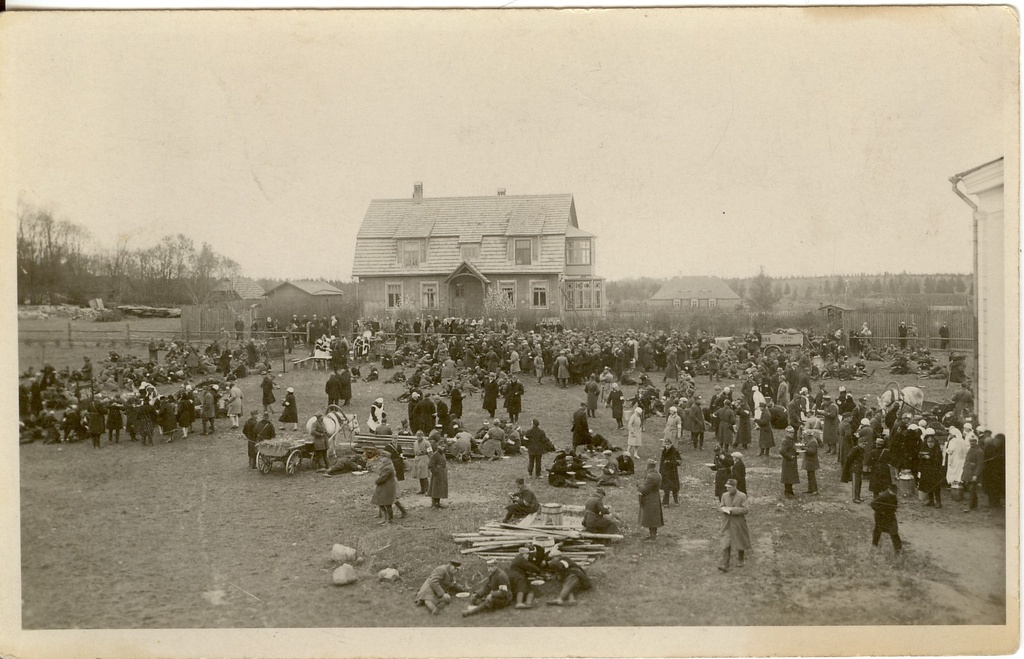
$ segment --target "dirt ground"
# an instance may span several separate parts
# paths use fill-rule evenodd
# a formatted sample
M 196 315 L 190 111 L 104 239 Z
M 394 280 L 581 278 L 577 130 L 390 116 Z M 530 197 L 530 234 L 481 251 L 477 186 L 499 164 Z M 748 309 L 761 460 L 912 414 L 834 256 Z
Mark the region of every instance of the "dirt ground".
M 637 499 L 632 479 L 611 490 L 606 501 L 627 524 L 626 538 L 611 545 L 606 556 L 589 568 L 595 586 L 574 609 L 546 607 L 461 618 L 458 605 L 434 618 L 412 604 L 417 589 L 433 567 L 459 555 L 451 533 L 470 531 L 501 515 L 515 476 L 526 474 L 526 456 L 491 463 L 449 464 L 450 498 L 447 510 L 433 510 L 412 481 L 403 483 L 410 516 L 389 527 L 377 526 L 372 475 L 325 477 L 305 466 L 295 477 L 286 476 L 279 466 L 268 476 L 248 468 L 245 442 L 220 419 L 217 434 L 145 447 L 126 441 L 96 450 L 86 443 L 20 447 L 23 627 L 27 629 L 432 626 L 1004 624 L 1006 607 L 1004 510 L 965 513 L 951 500 L 939 511 L 914 500 L 901 500 L 899 520 L 908 551 L 896 558 L 886 535 L 879 550 L 870 548 L 871 512 L 867 504 L 853 504 L 831 455 L 822 455 L 818 497 L 782 498 L 777 455 L 766 461 L 748 450 L 749 525 L 755 545 L 745 567 L 723 574 L 716 570 L 719 517 L 715 507 L 709 445 L 699 452 L 682 443 L 681 504 L 665 508 L 666 524 L 655 543 L 642 542 L 636 525 Z M 537 416 L 557 446 L 569 445 L 570 413 L 584 397 L 580 388 L 560 390 L 548 381 L 539 386 L 527 379 L 522 422 Z M 281 387 L 295 386 L 302 420 L 325 404 L 324 373 L 303 371 L 279 376 Z M 364 557 L 357 584 L 341 588 L 331 584 L 333 543 L 351 544 Z M 405 405 L 394 401 L 400 386 L 356 383 L 352 408 L 364 422 L 371 401 L 380 394 L 396 418 L 404 418 Z M 583 504 L 593 488 L 555 489 L 538 480 L 529 482 L 542 502 Z M 646 430 L 642 457 L 658 456 L 663 420 L 654 418 Z M 889 375 L 881 369 L 869 380 L 844 384 L 856 395 L 880 392 Z M 591 425 L 619 446 L 626 444 L 606 408 Z M 474 428 L 485 418 L 477 396 L 465 399 L 465 421 Z M 468 559 L 461 578 L 470 583 L 486 572 L 481 560 Z M 258 377 L 241 382 L 249 409 L 259 400 Z M 377 583 L 376 572 L 394 566 L 404 576 L 395 584 Z M 948 399 L 939 381 L 914 381 L 926 385 L 929 399 Z M 555 595 L 551 584 L 543 587 L 541 600 Z M 707 398 L 712 386 L 702 378 L 701 390 Z M 826 382 L 833 394 L 840 382 Z

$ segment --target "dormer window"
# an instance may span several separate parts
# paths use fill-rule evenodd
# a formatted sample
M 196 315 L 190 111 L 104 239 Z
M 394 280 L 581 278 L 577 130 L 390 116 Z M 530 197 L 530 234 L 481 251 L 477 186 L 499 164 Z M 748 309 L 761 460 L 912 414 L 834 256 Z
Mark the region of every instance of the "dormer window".
M 460 245 L 460 253 L 461 261 L 477 261 L 480 257 L 480 253 L 481 243 L 464 243 Z
M 591 265 L 592 258 L 591 255 L 591 240 L 588 238 L 580 238 L 576 239 L 566 239 L 566 265 Z
M 427 240 L 418 239 L 416 240 L 401 240 L 398 244 L 398 265 L 406 267 L 417 267 L 422 263 L 427 261 Z
M 529 238 L 515 238 L 514 256 L 516 265 L 532 265 L 532 247 L 533 241 Z

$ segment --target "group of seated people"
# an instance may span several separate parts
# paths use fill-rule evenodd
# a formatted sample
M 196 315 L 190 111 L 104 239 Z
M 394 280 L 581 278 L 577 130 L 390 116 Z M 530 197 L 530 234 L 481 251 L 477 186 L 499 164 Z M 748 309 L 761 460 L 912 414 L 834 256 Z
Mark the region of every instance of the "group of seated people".
M 595 481 L 602 487 L 618 485 L 618 475 L 623 474 L 630 475 L 634 473 L 635 467 L 633 458 L 619 449 L 605 449 L 602 454 L 604 464 L 596 464 L 588 467 L 580 455 L 561 450 L 556 453 L 553 465 L 549 468 L 548 482 L 552 487 L 578 488 L 582 481 Z M 617 457 L 613 455 L 619 453 Z

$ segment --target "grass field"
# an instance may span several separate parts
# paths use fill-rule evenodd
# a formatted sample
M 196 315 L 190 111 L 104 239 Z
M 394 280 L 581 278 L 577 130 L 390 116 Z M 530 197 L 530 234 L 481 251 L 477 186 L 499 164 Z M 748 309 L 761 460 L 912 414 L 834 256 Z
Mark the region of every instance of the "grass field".
M 119 322 L 98 322 L 87 320 L 71 320 L 59 317 L 44 319 L 19 319 L 18 369 L 21 373 L 31 366 L 40 369 L 44 363 L 49 363 L 59 370 L 67 366 L 73 369 L 82 367 L 82 356 L 88 356 L 95 362 L 106 358 L 111 350 L 121 353 L 145 356 L 144 346 L 149 339 L 146 332 L 158 332 L 169 339 L 169 332 L 178 332 L 181 328 L 181 320 L 177 318 L 133 318 Z M 70 348 L 67 344 L 67 327 L 71 324 L 73 344 Z M 129 330 L 135 335 L 131 349 L 125 345 Z
M 515 476 L 526 474 L 526 456 L 491 463 L 449 464 L 450 498 L 447 510 L 432 510 L 413 482 L 403 483 L 410 516 L 387 528 L 376 525 L 372 475 L 324 477 L 306 467 L 290 478 L 277 467 L 269 476 L 248 469 L 245 442 L 221 420 L 217 434 L 147 447 L 124 442 L 94 450 L 88 443 L 20 447 L 23 626 L 27 629 L 269 627 L 683 625 L 1003 624 L 1005 614 L 1005 521 L 1001 514 L 963 514 L 956 503 L 934 511 L 913 499 L 900 507 L 902 537 L 910 543 L 903 557 L 894 557 L 886 535 L 881 551 L 870 550 L 871 508 L 850 502 L 849 487 L 841 484 L 833 457 L 822 455 L 819 497 L 782 498 L 777 456 L 766 462 L 748 450 L 749 525 L 755 545 L 744 568 L 723 574 L 716 570 L 719 519 L 713 498 L 713 473 L 703 465 L 711 455 L 682 446 L 681 504 L 665 509 L 666 524 L 655 543 L 641 542 L 635 523 L 638 497 L 629 479 L 610 491 L 606 501 L 629 525 L 625 539 L 611 545 L 606 556 L 589 568 L 595 585 L 576 608 L 515 611 L 461 618 L 458 605 L 433 618 L 412 603 L 417 589 L 432 568 L 458 555 L 451 533 L 470 531 L 501 515 Z M 583 397 L 582 390 L 526 383 L 523 422 L 536 416 L 558 446 L 569 444 L 570 413 Z M 289 372 L 278 378 L 282 387 L 295 386 L 301 420 L 325 404 L 323 373 Z M 351 544 L 364 556 L 358 584 L 342 588 L 331 585 L 333 543 Z M 354 385 L 353 409 L 364 421 L 371 401 L 380 394 L 397 417 L 404 418 L 404 405 L 393 401 L 400 387 L 378 383 Z M 566 490 L 531 481 L 540 501 L 582 504 L 592 489 Z M 591 426 L 621 446 L 626 440 L 604 408 Z M 657 457 L 663 421 L 653 418 L 644 437 L 643 457 Z M 878 393 L 888 376 L 880 372 L 869 381 L 846 383 L 854 394 Z M 474 428 L 484 418 L 479 396 L 465 399 L 465 421 Z M 404 577 L 395 584 L 378 584 L 375 574 L 383 567 L 396 567 Z M 258 377 L 241 382 L 249 409 L 259 401 Z M 468 559 L 463 576 L 469 582 L 486 571 L 481 560 Z M 704 380 L 700 387 L 706 397 L 712 387 Z M 555 595 L 550 584 L 541 599 Z

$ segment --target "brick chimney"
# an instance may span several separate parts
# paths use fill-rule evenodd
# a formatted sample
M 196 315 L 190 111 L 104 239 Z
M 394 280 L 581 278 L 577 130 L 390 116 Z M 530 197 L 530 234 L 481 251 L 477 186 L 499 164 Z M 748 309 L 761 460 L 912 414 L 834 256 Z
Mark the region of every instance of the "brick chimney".
M 505 192 L 505 188 L 498 188 L 497 192 L 497 196 L 505 196 L 506 190 Z
M 414 182 L 414 186 L 413 197 L 414 203 L 419 204 L 422 202 L 423 196 L 423 186 L 422 182 Z

